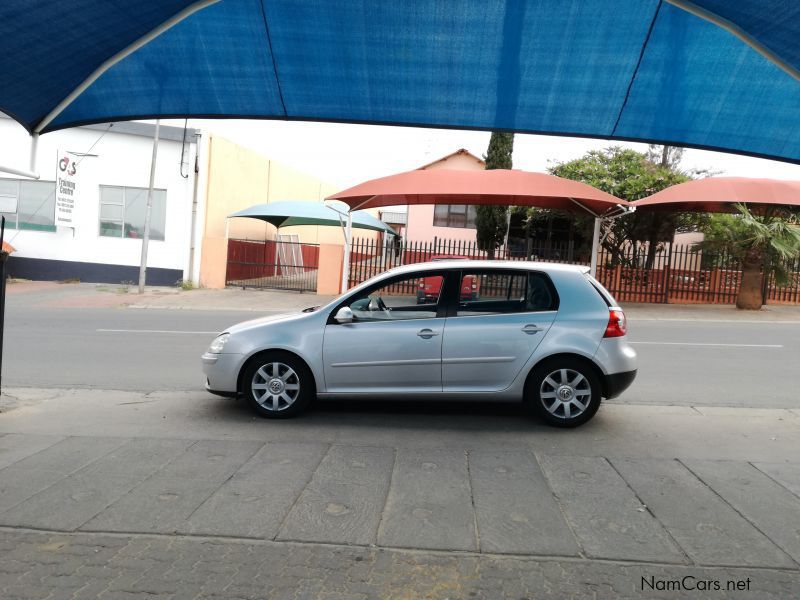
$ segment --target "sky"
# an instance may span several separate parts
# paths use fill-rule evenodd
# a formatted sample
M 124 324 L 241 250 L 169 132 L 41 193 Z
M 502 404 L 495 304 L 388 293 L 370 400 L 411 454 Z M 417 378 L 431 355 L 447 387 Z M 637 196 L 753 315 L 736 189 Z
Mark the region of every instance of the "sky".
M 346 188 L 371 179 L 417 168 L 463 147 L 479 157 L 485 153 L 490 135 L 485 132 L 387 126 L 275 121 L 214 120 L 190 120 L 188 125 L 223 137 L 272 159 L 304 172 L 336 187 Z M 544 172 L 553 162 L 564 162 L 581 156 L 589 150 L 619 145 L 645 151 L 648 145 L 600 140 L 516 134 L 513 157 L 514 169 Z M 681 166 L 686 169 L 710 169 L 722 176 L 737 176 L 800 180 L 800 165 L 723 153 L 686 149 Z M 170 125 L 183 126 L 183 120 L 164 121 Z

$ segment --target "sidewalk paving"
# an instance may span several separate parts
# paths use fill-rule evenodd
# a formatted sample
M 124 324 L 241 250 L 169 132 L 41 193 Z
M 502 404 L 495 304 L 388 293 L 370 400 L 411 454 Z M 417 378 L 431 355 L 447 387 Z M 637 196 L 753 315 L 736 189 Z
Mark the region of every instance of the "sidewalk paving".
M 0 591 L 5 599 L 30 598 L 163 598 L 186 599 L 195 598 L 360 600 L 489 599 L 546 599 L 583 598 L 612 599 L 700 597 L 776 600 L 797 598 L 798 580 L 797 572 L 768 569 L 707 568 L 636 563 L 426 552 L 342 546 L 215 539 L 199 537 L 45 533 L 0 531 Z M 691 587 L 681 592 L 680 584 Z
M 76 390 L 10 390 L 17 403 L 0 416 L 0 597 L 130 597 L 153 594 L 163 597 L 298 598 L 554 598 L 592 596 L 603 598 L 676 597 L 675 588 L 646 587 L 709 579 L 724 586 L 714 597 L 791 598 L 800 593 L 800 459 L 800 415 L 787 410 L 731 409 L 720 414 L 700 408 L 605 405 L 590 424 L 569 432 L 540 426 L 515 408 L 439 407 L 427 411 L 398 404 L 370 408 L 344 403 L 320 406 L 304 418 L 276 423 L 254 418 L 242 403 L 201 393 L 142 393 Z M 746 591 L 726 590 L 728 580 Z

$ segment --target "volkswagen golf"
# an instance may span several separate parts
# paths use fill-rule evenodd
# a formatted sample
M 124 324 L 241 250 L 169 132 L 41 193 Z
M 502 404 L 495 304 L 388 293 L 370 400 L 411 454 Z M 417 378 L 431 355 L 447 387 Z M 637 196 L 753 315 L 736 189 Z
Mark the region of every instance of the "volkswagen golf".
M 602 398 L 615 398 L 633 383 L 637 367 L 636 353 L 628 343 L 626 317 L 609 292 L 581 266 L 529 262 L 450 260 L 397 267 L 361 284 L 326 305 L 294 314 L 266 317 L 237 324 L 216 337 L 201 358 L 209 392 L 226 396 L 242 395 L 262 417 L 283 418 L 299 415 L 315 398 L 412 399 L 469 399 L 482 402 L 523 401 L 540 419 L 553 426 L 573 427 L 589 421 L 597 411 Z M 420 281 L 438 292 L 419 301 Z M 481 293 L 466 297 L 460 292 L 467 284 Z

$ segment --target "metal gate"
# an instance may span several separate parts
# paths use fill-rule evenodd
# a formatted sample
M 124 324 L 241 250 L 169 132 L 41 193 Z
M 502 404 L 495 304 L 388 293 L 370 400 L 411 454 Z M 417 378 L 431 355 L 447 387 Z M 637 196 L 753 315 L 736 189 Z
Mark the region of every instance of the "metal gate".
M 317 287 L 317 276 L 319 261 L 319 245 L 299 243 L 296 236 L 279 236 L 278 240 L 262 240 L 228 239 L 228 254 L 226 274 L 226 285 L 246 288 L 291 290 L 301 292 L 308 291 L 315 292 Z

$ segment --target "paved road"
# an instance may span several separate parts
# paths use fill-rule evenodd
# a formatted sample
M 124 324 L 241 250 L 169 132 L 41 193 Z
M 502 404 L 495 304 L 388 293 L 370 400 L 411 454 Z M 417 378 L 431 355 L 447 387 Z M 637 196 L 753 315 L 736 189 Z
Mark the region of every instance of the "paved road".
M 199 358 L 215 335 L 227 326 L 257 316 L 253 312 L 199 311 L 106 308 L 72 309 L 29 308 L 18 305 L 7 308 L 4 361 L 4 386 L 77 387 L 144 391 L 163 390 L 203 390 L 203 379 Z
M 203 390 L 199 357 L 216 333 L 228 325 L 257 316 L 258 312 L 103 308 L 56 308 L 27 305 L 24 295 L 10 297 L 7 312 L 4 386 L 99 388 L 139 391 L 176 390 Z M 785 408 L 800 408 L 800 396 L 796 392 L 796 370 L 800 360 L 800 324 L 660 321 L 632 321 L 630 336 L 640 355 L 640 372 L 634 386 L 617 401 L 628 403 Z

